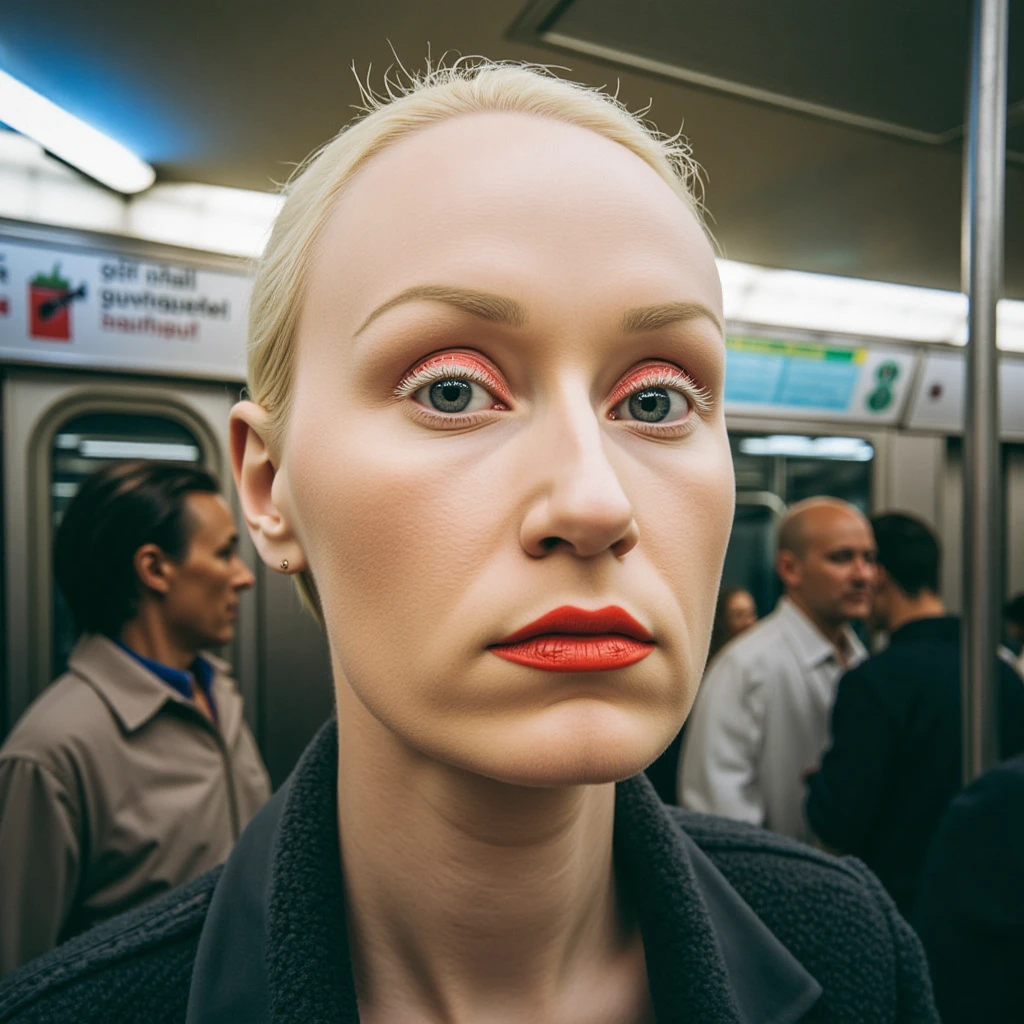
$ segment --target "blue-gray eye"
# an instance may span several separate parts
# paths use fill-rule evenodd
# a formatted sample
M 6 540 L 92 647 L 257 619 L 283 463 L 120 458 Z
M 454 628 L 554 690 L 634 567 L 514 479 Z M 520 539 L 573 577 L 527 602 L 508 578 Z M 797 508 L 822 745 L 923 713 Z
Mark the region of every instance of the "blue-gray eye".
M 684 419 L 691 410 L 691 401 L 677 389 L 654 386 L 648 386 L 641 389 L 620 402 L 615 410 L 615 419 L 655 424 L 675 422 Z
M 434 382 L 429 386 L 428 393 L 431 405 L 440 412 L 451 413 L 459 413 L 465 411 L 471 402 L 473 395 L 473 389 L 471 383 L 465 380 L 456 378 L 449 378 Z
M 647 388 L 629 397 L 629 406 L 630 412 L 634 419 L 644 422 L 661 422 L 670 413 L 671 403 L 668 391 L 662 388 Z

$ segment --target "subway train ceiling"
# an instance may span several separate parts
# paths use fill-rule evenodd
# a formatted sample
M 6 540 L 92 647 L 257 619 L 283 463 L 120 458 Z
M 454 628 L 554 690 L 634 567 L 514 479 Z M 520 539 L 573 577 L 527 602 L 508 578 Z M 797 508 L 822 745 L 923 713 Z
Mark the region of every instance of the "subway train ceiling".
M 179 0 L 172 4 L 124 0 L 12 0 L 0 15 L 0 67 L 134 149 L 157 168 L 159 179 L 268 189 L 351 118 L 359 95 L 352 67 L 378 87 L 396 55 L 410 68 L 421 68 L 428 52 L 518 59 L 560 66 L 573 79 L 613 88 L 632 109 L 651 104 L 650 118 L 667 133 L 682 125 L 706 174 L 706 196 L 714 233 L 729 258 L 765 265 L 955 289 L 959 287 L 962 128 L 971 3 L 967 0 L 587 0 L 388 0 L 360 4 L 325 0 Z M 1024 299 L 1024 3 L 1011 3 L 1006 221 L 1006 294 Z

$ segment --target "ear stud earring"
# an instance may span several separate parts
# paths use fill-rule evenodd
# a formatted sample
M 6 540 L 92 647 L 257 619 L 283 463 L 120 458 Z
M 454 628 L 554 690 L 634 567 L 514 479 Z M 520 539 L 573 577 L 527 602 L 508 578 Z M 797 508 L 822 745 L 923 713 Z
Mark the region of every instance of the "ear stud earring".
M 281 571 L 287 570 L 289 566 L 289 562 L 287 559 L 283 559 L 280 564 Z

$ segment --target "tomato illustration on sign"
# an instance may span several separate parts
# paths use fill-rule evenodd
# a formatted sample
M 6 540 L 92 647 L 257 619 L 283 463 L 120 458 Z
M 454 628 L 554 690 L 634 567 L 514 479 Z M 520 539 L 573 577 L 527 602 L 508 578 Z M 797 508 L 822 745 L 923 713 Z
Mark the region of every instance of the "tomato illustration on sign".
M 86 288 L 84 283 L 72 291 L 69 281 L 61 276 L 58 262 L 50 274 L 39 273 L 29 281 L 29 334 L 34 338 L 61 341 L 71 341 L 71 324 L 70 305 L 76 299 L 85 298 Z

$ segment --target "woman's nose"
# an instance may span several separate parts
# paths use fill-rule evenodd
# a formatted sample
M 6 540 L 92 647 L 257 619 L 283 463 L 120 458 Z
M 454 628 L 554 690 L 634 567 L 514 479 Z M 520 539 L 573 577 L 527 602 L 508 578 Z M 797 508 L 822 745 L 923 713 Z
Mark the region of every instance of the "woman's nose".
M 588 406 L 585 412 L 578 410 L 555 417 L 534 451 L 538 453 L 535 495 L 529 504 L 521 526 L 521 545 L 530 556 L 541 557 L 564 547 L 578 557 L 589 558 L 607 551 L 620 558 L 638 544 L 639 532 L 632 504 L 606 450 L 607 441 L 597 414 Z

